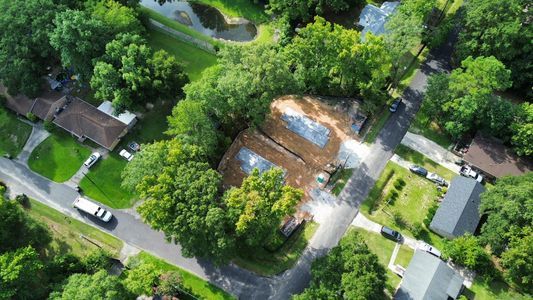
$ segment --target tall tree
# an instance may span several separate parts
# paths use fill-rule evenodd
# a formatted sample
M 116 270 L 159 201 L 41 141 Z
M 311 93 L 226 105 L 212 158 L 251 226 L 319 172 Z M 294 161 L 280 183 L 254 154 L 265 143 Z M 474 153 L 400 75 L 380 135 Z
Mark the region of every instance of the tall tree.
M 524 0 L 509 0 L 505 1 L 495 0 L 472 0 L 465 3 L 466 12 L 457 47 L 457 53 L 461 59 L 471 56 L 494 56 L 505 64 L 512 72 L 512 77 L 515 87 L 520 88 L 530 89 L 533 81 L 533 47 L 530 41 L 533 40 L 533 27 L 531 23 L 531 14 L 530 1 Z
M 216 150 L 218 142 L 218 135 L 213 123 L 213 122 L 207 114 L 201 102 L 189 100 L 182 100 L 172 109 L 172 115 L 167 118 L 169 124 L 169 128 L 165 133 L 169 135 L 174 136 L 187 143 L 200 146 L 208 155 L 212 157 Z
M 75 274 L 70 276 L 64 284 L 60 291 L 56 291 L 50 294 L 49 299 L 54 300 L 76 300 L 99 299 L 115 300 L 130 299 L 132 296 L 126 291 L 118 277 L 108 274 L 104 269 L 92 275 L 84 274 Z
M 283 94 L 296 92 L 297 88 L 289 68 L 283 56 L 274 45 L 261 43 L 246 45 L 228 45 L 219 52 L 219 65 L 206 72 L 201 80 L 189 84 L 184 88 L 188 99 L 202 102 L 208 113 L 214 115 L 226 125 L 233 127 L 237 124 L 259 125 L 264 119 L 270 108 L 270 104 L 274 98 Z
M 520 176 L 510 176 L 499 178 L 495 185 L 481 195 L 480 214 L 488 214 L 488 218 L 481 230 L 480 240 L 485 244 L 489 244 L 494 254 L 500 255 L 507 247 L 516 229 L 533 226 L 533 184 L 533 172 Z
M 528 156 L 533 154 L 533 104 L 525 102 L 526 103 L 521 104 L 517 110 L 517 116 L 515 120 L 511 126 L 513 133 L 512 139 L 512 143 L 515 147 L 515 149 L 519 155 L 523 155 Z
M 507 280 L 508 280 L 516 286 L 528 293 L 533 295 L 533 227 L 527 226 L 528 227 L 521 228 L 519 233 L 511 237 L 508 250 L 503 253 L 501 262 L 506 271 L 504 273 Z
M 303 293 L 294 297 L 297 300 L 326 299 L 353 299 L 357 300 L 372 299 L 380 299 L 384 297 L 383 291 L 386 280 L 385 269 L 379 262 L 377 256 L 370 251 L 361 236 L 355 231 L 349 231 L 341 240 L 338 246 L 334 247 L 326 256 L 318 259 L 313 262 L 311 269 L 312 277 L 310 285 Z
M 71 67 L 82 76 L 82 80 L 87 81 L 91 78 L 95 59 L 101 56 L 104 52 L 106 43 L 113 39 L 113 36 L 109 29 L 104 22 L 99 19 L 92 17 L 87 11 L 67 10 L 57 14 L 53 22 L 55 28 L 50 33 L 50 43 L 60 54 L 62 64 L 66 67 Z
M 45 296 L 45 289 L 42 283 L 43 277 L 42 271 L 43 267 L 43 263 L 39 260 L 37 252 L 30 246 L 19 249 L 13 252 L 8 252 L 0 255 L 0 299 L 43 299 Z
M 477 238 L 469 234 L 467 234 L 450 241 L 446 241 L 443 251 L 444 255 L 452 259 L 456 263 L 481 273 L 487 273 L 487 270 L 491 270 L 491 263 L 489 255 L 480 244 Z
M 241 187 L 228 190 L 223 197 L 228 210 L 228 217 L 231 223 L 235 224 L 236 235 L 243 244 L 243 246 L 252 248 L 262 246 L 270 240 L 277 231 L 283 218 L 294 213 L 296 204 L 300 201 L 303 195 L 302 191 L 289 186 L 284 185 L 284 175 L 282 169 L 272 169 L 260 174 L 258 169 L 254 169 L 252 173 L 243 181 Z
M 109 0 L 101 0 L 91 4 L 89 9 L 94 17 L 103 21 L 111 30 L 115 34 L 128 32 L 131 33 L 140 33 L 144 31 L 144 28 L 138 18 L 138 13 L 134 8 L 124 5 L 117 1 Z
M 143 38 L 138 35 L 129 34 L 119 34 L 116 39 L 107 44 L 105 48 L 105 54 L 101 60 L 97 62 L 94 68 L 94 75 L 91 80 L 91 86 L 95 91 L 95 97 L 102 100 L 111 100 L 116 114 L 120 113 L 136 104 L 141 104 L 152 98 L 172 98 L 177 97 L 183 86 L 188 80 L 180 65 L 174 58 L 162 50 L 154 53 Z
M 197 160 L 183 160 L 184 157 L 194 157 L 199 151 L 198 147 L 183 145 L 177 139 L 158 143 L 168 143 L 168 152 L 163 158 L 161 171 L 149 175 L 145 175 L 137 186 L 137 190 L 146 200 L 137 209 L 143 219 L 155 229 L 163 231 L 168 239 L 180 244 L 184 255 L 189 256 L 209 257 L 218 262 L 224 261 L 231 256 L 233 249 L 233 239 L 227 232 L 228 228 L 224 213 L 220 207 L 217 197 L 221 182 L 221 175 L 210 168 L 207 163 Z
M 339 12 L 348 9 L 350 4 L 355 5 L 353 2 L 342 0 L 311 0 L 307 1 L 289 0 L 269 0 L 268 5 L 269 11 L 272 13 L 288 16 L 289 19 L 293 21 L 309 21 L 314 15 L 322 15 L 328 11 Z M 361 3 L 363 1 L 355 1 L 357 2 Z
M 141 295 L 152 296 L 154 292 L 154 288 L 159 285 L 159 278 L 162 272 L 156 268 L 153 264 L 144 263 L 126 272 L 127 276 L 124 282 L 125 287 L 133 294 L 139 296 Z
M 461 68 L 454 69 L 449 76 L 441 74 L 432 76 L 428 82 L 428 87 L 426 93 L 426 99 L 423 110 L 430 112 L 436 113 L 437 120 L 453 138 L 458 138 L 468 131 L 475 129 L 481 124 L 487 122 L 490 117 L 490 105 L 495 101 L 501 101 L 493 96 L 493 91 L 500 91 L 507 88 L 511 85 L 510 78 L 510 71 L 505 68 L 505 66 L 494 57 L 482 57 L 474 58 L 470 57 L 461 62 Z M 495 127 L 503 125 L 500 124 L 494 124 Z
M 3 197 L 0 197 L 0 254 L 6 251 L 12 251 L 29 245 L 39 250 L 46 246 L 51 240 L 50 232 L 48 230 L 44 225 L 27 215 L 17 202 L 4 199 Z
M 29 96 L 37 95 L 41 86 L 41 76 L 45 74 L 47 65 L 55 53 L 49 42 L 48 33 L 53 27 L 51 23 L 56 13 L 64 8 L 55 4 L 53 0 L 0 0 L 0 7 L 0 60 L 0 79 L 12 95 L 23 93 Z
M 381 37 L 368 36 L 366 43 L 360 43 L 360 33 L 354 30 L 348 30 L 339 25 L 332 24 L 317 16 L 314 22 L 301 29 L 291 44 L 286 47 L 286 54 L 294 70 L 294 76 L 305 93 L 322 94 L 338 96 L 350 96 L 363 95 L 368 103 L 374 103 L 373 108 L 381 105 L 386 98 L 384 91 L 386 81 L 391 67 L 390 56 Z

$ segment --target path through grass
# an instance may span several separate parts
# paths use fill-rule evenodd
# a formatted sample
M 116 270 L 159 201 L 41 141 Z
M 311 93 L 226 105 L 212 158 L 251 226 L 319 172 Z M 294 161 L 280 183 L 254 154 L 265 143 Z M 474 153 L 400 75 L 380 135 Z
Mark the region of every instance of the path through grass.
M 80 143 L 77 142 L 75 138 L 66 133 L 61 129 L 56 129 L 53 134 L 44 141 L 38 146 L 34 150 L 30 155 L 28 163 L 31 170 L 57 182 L 62 182 L 66 181 L 74 175 L 91 153 L 90 149 Z

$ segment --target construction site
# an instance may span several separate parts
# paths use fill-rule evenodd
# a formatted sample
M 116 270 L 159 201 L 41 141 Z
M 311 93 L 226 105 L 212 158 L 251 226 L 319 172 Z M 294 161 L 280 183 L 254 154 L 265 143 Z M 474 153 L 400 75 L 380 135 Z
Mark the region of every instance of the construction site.
M 223 157 L 217 170 L 223 175 L 223 181 L 226 188 L 233 186 L 240 186 L 243 180 L 256 167 L 261 173 L 275 166 L 283 170 L 286 184 L 304 190 L 304 196 L 303 203 L 309 200 L 313 191 L 324 188 L 333 172 L 346 164 L 351 155 L 350 150 L 346 148 L 345 143 L 359 144 L 359 136 L 353 129 L 354 120 L 357 113 L 358 103 L 354 101 L 330 101 L 313 97 L 284 96 L 275 100 L 271 105 L 271 111 L 261 128 L 254 129 L 250 128 L 243 131 L 237 136 Z

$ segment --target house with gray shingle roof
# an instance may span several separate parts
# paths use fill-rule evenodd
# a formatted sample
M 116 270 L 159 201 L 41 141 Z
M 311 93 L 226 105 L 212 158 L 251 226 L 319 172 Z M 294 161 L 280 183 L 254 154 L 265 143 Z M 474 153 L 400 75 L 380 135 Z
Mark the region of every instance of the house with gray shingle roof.
M 391 1 L 393 2 L 386 1 L 379 8 L 371 4 L 366 5 L 361 12 L 360 17 L 358 24 L 364 27 L 361 33 L 361 38 L 363 42 L 367 32 L 371 32 L 375 36 L 384 34 L 386 32 L 385 25 L 390 15 L 393 14 L 400 3 L 399 1 Z
M 444 262 L 440 259 L 424 251 L 416 250 L 405 272 L 399 288 L 394 295 L 394 299 L 401 300 L 438 300 L 457 299 L 463 290 L 463 279 L 460 275 Z
M 480 199 L 480 194 L 484 192 L 484 187 L 474 179 L 461 176 L 457 176 L 452 179 L 448 190 L 443 200 L 431 222 L 430 229 L 440 235 L 452 239 L 456 237 L 461 236 L 467 232 L 474 233 L 480 221 L 479 209 Z

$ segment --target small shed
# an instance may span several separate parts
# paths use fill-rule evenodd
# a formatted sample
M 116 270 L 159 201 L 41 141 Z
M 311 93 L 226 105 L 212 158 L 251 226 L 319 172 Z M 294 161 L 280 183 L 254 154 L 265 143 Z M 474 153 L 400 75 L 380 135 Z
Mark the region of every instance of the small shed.
M 452 239 L 461 236 L 467 232 L 474 233 L 480 221 L 480 217 L 478 209 L 480 202 L 480 194 L 485 191 L 484 187 L 474 179 L 461 176 L 455 176 L 451 182 L 449 188 L 430 225 L 430 229 L 442 236 Z
M 128 129 L 130 129 L 136 124 L 137 120 L 136 115 L 128 111 L 127 110 L 122 113 L 118 115 L 115 115 L 114 110 L 110 101 L 104 101 L 98 106 L 98 110 L 105 113 L 106 114 L 127 125 Z

